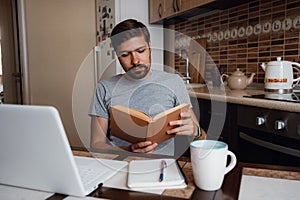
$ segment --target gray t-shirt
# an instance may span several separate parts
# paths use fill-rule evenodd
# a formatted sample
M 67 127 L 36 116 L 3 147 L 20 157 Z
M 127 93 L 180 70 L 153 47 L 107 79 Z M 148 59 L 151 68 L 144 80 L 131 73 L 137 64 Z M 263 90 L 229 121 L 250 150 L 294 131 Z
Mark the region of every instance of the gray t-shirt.
M 160 71 L 152 70 L 152 74 L 145 80 L 129 80 L 124 77 L 124 74 L 117 75 L 106 80 L 101 80 L 96 86 L 89 113 L 90 116 L 98 116 L 109 119 L 109 107 L 115 105 L 121 105 L 136 109 L 146 113 L 153 117 L 157 114 L 183 103 L 187 103 L 191 105 L 190 99 L 185 84 L 179 75 Z M 170 139 L 158 145 L 154 153 L 169 155 L 174 155 L 174 139 Z M 131 144 L 118 138 L 111 136 L 112 144 L 118 146 L 123 146 Z

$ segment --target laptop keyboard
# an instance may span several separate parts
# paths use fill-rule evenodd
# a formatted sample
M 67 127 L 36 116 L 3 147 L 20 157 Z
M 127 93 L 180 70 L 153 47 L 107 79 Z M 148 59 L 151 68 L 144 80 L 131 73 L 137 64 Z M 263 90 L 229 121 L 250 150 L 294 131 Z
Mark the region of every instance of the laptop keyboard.
M 105 172 L 105 170 L 101 169 L 97 169 L 91 168 L 87 166 L 78 166 L 79 173 L 82 181 L 84 185 L 87 185 L 100 178 Z

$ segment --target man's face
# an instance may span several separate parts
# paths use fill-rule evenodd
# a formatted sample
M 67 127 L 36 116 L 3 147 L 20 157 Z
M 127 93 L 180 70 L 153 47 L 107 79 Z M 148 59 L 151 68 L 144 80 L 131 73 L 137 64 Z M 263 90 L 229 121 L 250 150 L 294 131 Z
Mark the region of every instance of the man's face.
M 145 40 L 143 36 L 137 36 L 139 37 L 134 37 L 122 43 L 118 46 L 117 51 L 118 58 L 124 70 L 131 78 L 136 79 L 141 79 L 145 77 L 149 74 L 151 62 L 151 51 L 150 44 L 148 44 Z

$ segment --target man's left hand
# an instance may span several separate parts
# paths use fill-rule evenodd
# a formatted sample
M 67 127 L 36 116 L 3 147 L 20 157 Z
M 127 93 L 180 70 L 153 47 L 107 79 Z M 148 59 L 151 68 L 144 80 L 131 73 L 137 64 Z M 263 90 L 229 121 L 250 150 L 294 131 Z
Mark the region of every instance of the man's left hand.
M 197 134 L 197 126 L 194 121 L 193 118 L 193 112 L 191 109 L 186 112 L 183 112 L 180 114 L 181 118 L 180 120 L 170 121 L 169 124 L 170 125 L 172 126 L 177 125 L 177 127 L 168 131 L 167 130 L 167 134 L 185 135 L 192 136 L 196 136 Z

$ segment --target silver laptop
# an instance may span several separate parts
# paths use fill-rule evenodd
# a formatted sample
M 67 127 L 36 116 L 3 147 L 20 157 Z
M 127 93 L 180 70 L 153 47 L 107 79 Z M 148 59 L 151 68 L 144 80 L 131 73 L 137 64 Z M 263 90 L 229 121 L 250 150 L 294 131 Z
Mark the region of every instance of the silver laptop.
M 63 125 L 58 112 L 54 107 L 48 106 L 39 106 L 17 105 L 0 104 L 0 184 L 3 184 L 22 187 L 75 196 L 86 196 L 97 188 L 99 184 L 103 183 L 125 167 L 127 162 L 113 160 L 73 156 Z

